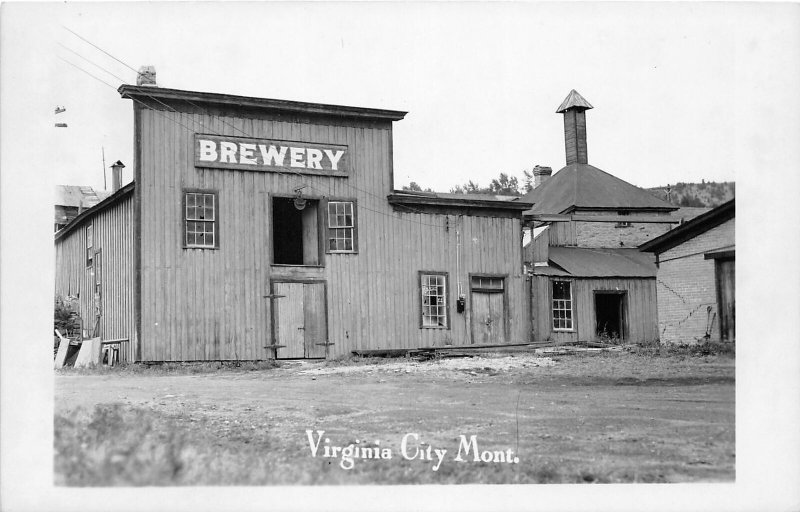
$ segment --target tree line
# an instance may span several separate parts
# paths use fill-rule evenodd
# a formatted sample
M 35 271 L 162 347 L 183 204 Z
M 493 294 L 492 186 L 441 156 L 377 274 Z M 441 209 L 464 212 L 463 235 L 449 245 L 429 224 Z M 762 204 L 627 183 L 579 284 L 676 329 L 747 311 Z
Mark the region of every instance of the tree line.
M 487 186 L 483 186 L 476 182 L 470 180 L 463 184 L 458 184 L 450 188 L 449 193 L 503 195 L 520 196 L 532 190 L 533 186 L 533 175 L 531 171 L 523 170 L 523 176 L 521 180 L 515 176 L 500 172 L 498 177 L 491 180 Z M 401 187 L 405 191 L 434 192 L 429 188 L 424 189 L 417 183 L 412 181 L 409 185 Z

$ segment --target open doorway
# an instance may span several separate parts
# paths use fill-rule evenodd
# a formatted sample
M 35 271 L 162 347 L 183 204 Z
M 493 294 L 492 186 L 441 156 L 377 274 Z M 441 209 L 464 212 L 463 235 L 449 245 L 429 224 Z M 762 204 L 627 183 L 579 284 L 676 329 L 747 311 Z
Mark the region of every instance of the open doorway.
M 319 218 L 318 200 L 305 200 L 303 209 L 298 209 L 293 198 L 274 197 L 272 204 L 273 242 L 273 263 L 280 265 L 320 265 Z
M 605 340 L 623 340 L 625 337 L 625 292 L 609 292 L 595 291 L 594 299 L 595 303 L 596 335 L 598 339 Z

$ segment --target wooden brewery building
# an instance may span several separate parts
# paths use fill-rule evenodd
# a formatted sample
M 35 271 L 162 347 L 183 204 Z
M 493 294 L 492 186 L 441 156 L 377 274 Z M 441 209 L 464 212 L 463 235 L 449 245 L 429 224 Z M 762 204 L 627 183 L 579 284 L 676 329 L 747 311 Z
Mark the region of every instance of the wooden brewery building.
M 354 350 L 391 349 L 527 341 L 529 329 L 527 288 L 522 266 L 522 213 L 532 205 L 517 198 L 398 192 L 393 188 L 392 127 L 406 112 L 185 91 L 142 84 L 120 86 L 121 97 L 132 100 L 134 112 L 134 180 L 56 233 L 57 293 L 80 296 L 81 311 L 102 338 L 128 337 L 131 341 L 121 359 L 132 361 L 260 360 L 272 358 L 315 358 L 347 354 Z
M 549 168 L 534 168 L 535 188 L 522 199 L 535 205 L 525 213 L 526 223 L 532 230 L 532 239 L 525 249 L 525 262 L 531 277 L 532 331 L 533 339 L 560 342 L 619 340 L 630 342 L 654 341 L 658 339 L 658 321 L 656 287 L 656 267 L 652 255 L 637 250 L 639 245 L 668 231 L 679 219 L 670 215 L 677 208 L 655 197 L 648 192 L 588 164 L 585 111 L 594 107 L 573 89 L 556 111 L 563 114 L 567 165 L 552 176 Z

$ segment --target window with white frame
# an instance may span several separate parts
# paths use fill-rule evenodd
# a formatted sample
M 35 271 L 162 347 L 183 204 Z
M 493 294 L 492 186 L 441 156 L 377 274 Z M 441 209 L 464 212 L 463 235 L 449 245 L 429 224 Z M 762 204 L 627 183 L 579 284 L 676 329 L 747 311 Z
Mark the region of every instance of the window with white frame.
M 573 324 L 571 284 L 569 281 L 553 281 L 552 292 L 552 306 L 553 330 L 573 330 Z
M 184 243 L 186 248 L 218 248 L 218 234 L 217 219 L 218 215 L 217 194 L 213 192 L 190 191 L 184 193 Z
M 447 273 L 438 273 L 420 272 L 421 308 L 421 328 L 448 328 L 447 279 Z
M 327 246 L 328 251 L 332 253 L 351 252 L 356 252 L 357 248 L 356 241 L 356 227 L 355 206 L 353 201 L 329 201 L 327 208 L 328 227 L 327 234 L 328 243 Z
M 86 227 L 86 266 L 88 267 L 92 265 L 93 259 L 93 225 L 91 224 Z

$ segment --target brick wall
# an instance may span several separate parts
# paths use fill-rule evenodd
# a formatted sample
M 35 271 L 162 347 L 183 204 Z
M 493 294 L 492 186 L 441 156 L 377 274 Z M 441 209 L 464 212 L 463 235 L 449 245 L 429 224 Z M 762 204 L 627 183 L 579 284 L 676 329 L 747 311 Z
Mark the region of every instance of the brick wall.
M 627 227 L 617 227 L 617 222 L 592 222 L 574 221 L 576 243 L 578 247 L 595 248 L 634 248 L 651 239 L 661 235 L 676 225 L 668 223 L 632 223 Z M 581 209 L 577 214 L 584 216 L 617 216 L 617 211 L 591 210 Z M 632 211 L 631 215 L 641 216 L 646 215 L 653 218 L 664 217 L 672 219 L 669 212 L 640 212 Z
M 575 225 L 577 246 L 591 248 L 633 248 L 668 231 L 672 225 L 667 223 L 633 223 L 628 227 L 617 227 L 615 222 L 585 222 L 577 221 Z
M 710 328 L 711 340 L 719 341 L 719 317 L 717 312 L 715 274 L 715 261 L 704 259 L 704 253 L 733 246 L 735 242 L 735 218 L 720 225 L 659 255 L 659 266 L 657 280 L 657 292 L 660 338 L 662 342 L 683 343 L 693 343 L 705 335 L 706 330 Z

